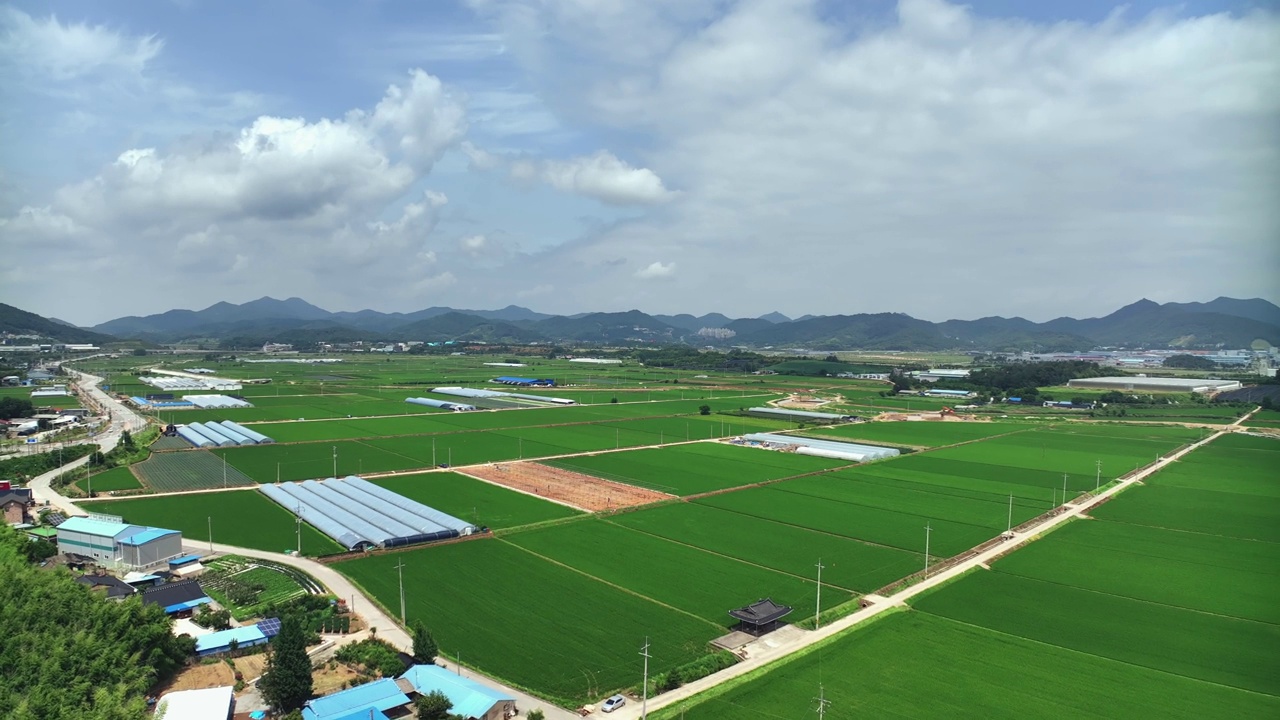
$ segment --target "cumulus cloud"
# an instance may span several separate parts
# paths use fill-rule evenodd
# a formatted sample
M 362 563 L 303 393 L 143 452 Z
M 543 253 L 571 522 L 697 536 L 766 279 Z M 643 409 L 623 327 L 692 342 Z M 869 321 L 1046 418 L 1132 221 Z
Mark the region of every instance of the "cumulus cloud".
M 0 8 L 0 58 L 7 73 L 39 74 L 57 80 L 67 80 L 106 71 L 122 71 L 139 75 L 162 50 L 164 43 L 154 36 L 130 37 L 104 26 L 84 23 L 63 23 L 54 15 L 37 19 L 15 7 Z
M 673 194 L 665 188 L 661 179 L 652 171 L 646 168 L 634 168 L 606 151 L 600 151 L 593 155 L 575 158 L 565 161 L 548 161 L 544 163 L 541 173 L 543 179 L 551 186 L 562 191 L 581 194 L 609 204 L 622 205 L 638 204 L 643 205 L 660 203 L 669 200 Z
M 644 280 L 668 278 L 674 275 L 675 271 L 675 262 L 665 264 L 659 261 L 655 261 L 649 265 L 639 269 L 634 273 L 635 277 Z
M 438 263 L 431 234 L 448 199 L 444 193 L 428 189 L 406 198 L 412 186 L 422 180 L 446 149 L 460 141 L 466 130 L 465 110 L 435 78 L 414 70 L 403 84 L 391 86 L 372 110 L 354 110 L 339 119 L 260 116 L 234 134 L 212 134 L 187 140 L 166 149 L 147 147 L 126 150 L 90 179 L 60 188 L 48 206 L 26 207 L 0 221 L 0 230 L 8 241 L 74 248 L 79 253 L 45 259 L 51 265 L 77 266 L 77 256 L 92 251 L 122 269 L 138 263 L 140 252 L 149 264 L 201 270 L 202 282 L 195 285 L 174 279 L 183 289 L 219 293 L 218 273 L 238 274 L 264 288 L 284 281 L 303 284 L 287 294 L 304 294 L 333 271 L 364 273 L 361 282 L 343 286 L 354 289 L 410 279 Z M 453 276 L 437 271 L 429 275 L 433 288 L 448 287 Z

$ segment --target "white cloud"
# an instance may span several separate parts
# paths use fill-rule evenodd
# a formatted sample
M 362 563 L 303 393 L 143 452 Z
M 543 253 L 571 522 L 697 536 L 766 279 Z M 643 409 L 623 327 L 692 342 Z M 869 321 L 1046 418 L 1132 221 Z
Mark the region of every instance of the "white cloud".
M 183 268 L 201 278 L 194 286 L 183 272 L 168 280 L 185 295 L 196 289 L 217 295 L 233 280 L 262 288 L 294 282 L 291 294 L 304 295 L 326 286 L 333 273 L 360 274 L 360 282 L 341 285 L 355 293 L 408 280 L 440 262 L 432 232 L 449 197 L 437 190 L 421 190 L 416 198 L 403 199 L 446 149 L 460 141 L 466 126 L 465 112 L 436 79 L 415 70 L 403 86 L 392 86 L 372 111 L 352 111 L 339 120 L 260 116 L 234 134 L 211 134 L 164 149 L 148 147 L 127 149 L 93 178 L 58 189 L 48 207 L 28 207 L 0 221 L 6 243 L 38 243 L 45 248 L 66 247 L 67 255 L 46 255 L 43 261 L 52 267 L 79 267 L 85 253 L 105 258 L 111 271 L 120 272 L 141 262 Z M 436 271 L 429 276 L 433 288 L 447 288 L 453 275 Z
M 634 172 L 601 161 L 541 165 L 525 159 L 512 165 L 511 175 L 618 198 L 668 198 L 664 212 L 617 225 L 547 254 L 536 268 L 557 285 L 578 284 L 578 303 L 589 308 L 619 296 L 638 306 L 644 283 L 614 272 L 581 272 L 641 247 L 654 254 L 679 254 L 683 273 L 698 273 L 703 282 L 652 296 L 654 311 L 708 308 L 710 295 L 729 313 L 900 311 L 936 318 L 1020 313 L 1037 317 L 1106 312 L 1143 295 L 1159 299 L 1207 299 L 1219 294 L 1275 297 L 1273 268 L 1280 266 L 1280 219 L 1271 195 L 1280 163 L 1280 22 L 1274 13 L 1185 17 L 1169 11 L 1138 18 L 1117 15 L 1098 23 L 992 19 L 943 0 L 903 0 L 887 22 L 837 28 L 810 2 L 735 1 L 713 10 L 696 3 L 589 3 L 549 0 L 536 8 L 502 1 L 483 4 L 505 31 L 507 44 L 550 93 L 548 103 L 620 136 L 643 136 L 647 169 Z M 1044 280 L 1084 261 L 1094 267 L 1130 267 L 1124 283 L 1065 283 L 1046 293 Z M 901 276 L 872 269 L 912 264 L 912 292 L 902 293 Z M 973 280 L 1000 276 L 1001 293 L 984 292 Z M 812 287 L 839 288 L 816 298 Z
M 634 168 L 606 151 L 600 151 L 593 155 L 575 158 L 565 161 L 547 161 L 542 170 L 542 178 L 551 186 L 561 191 L 577 193 L 614 205 L 645 205 L 661 203 L 670 200 L 674 194 L 665 188 L 661 179 L 652 171 L 646 168 Z
M 66 80 L 94 74 L 104 71 L 141 74 L 149 63 L 160 54 L 165 43 L 154 36 L 130 37 L 104 26 L 82 23 L 66 24 L 53 15 L 38 19 L 14 7 L 0 8 L 0 57 L 8 73 L 37 74 L 56 80 Z
M 635 277 L 644 280 L 669 278 L 675 274 L 675 262 L 664 264 L 658 260 L 649 265 L 638 270 L 634 273 Z

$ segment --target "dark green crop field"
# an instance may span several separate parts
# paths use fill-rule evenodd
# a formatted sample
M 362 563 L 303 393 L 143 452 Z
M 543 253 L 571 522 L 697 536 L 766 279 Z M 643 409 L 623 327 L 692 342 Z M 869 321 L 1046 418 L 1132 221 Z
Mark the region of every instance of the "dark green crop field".
M 821 684 L 825 697 L 847 717 L 941 718 L 974 717 L 1016 720 L 1040 717 L 1121 718 L 1177 717 L 1196 718 L 1274 717 L 1280 710 L 1280 698 L 1206 682 L 1037 642 L 920 612 L 908 612 L 883 619 L 720 694 L 711 693 L 695 698 L 696 705 L 674 707 L 655 715 L 655 720 L 767 720 L 814 717 L 813 700 Z
M 211 518 L 214 542 L 274 552 L 288 552 L 297 548 L 297 525 L 292 514 L 256 490 L 188 494 L 80 503 L 86 510 L 122 516 L 126 522 L 153 526 L 181 531 L 185 540 L 208 541 Z M 333 554 L 345 549 L 304 522 L 301 526 L 303 554 L 311 556 Z
M 372 479 L 372 482 L 399 494 L 457 517 L 494 529 L 508 528 L 578 515 L 580 512 L 565 506 L 503 488 L 480 480 L 450 472 L 430 472 Z
M 656 489 L 678 495 L 689 495 L 724 489 L 845 466 L 845 461 L 783 453 L 716 443 L 696 443 L 663 448 L 567 458 L 550 462 L 555 466 L 608 479 Z
M 616 515 L 609 521 L 631 528 L 724 555 L 803 577 L 816 572 L 816 563 L 824 563 L 823 582 L 849 590 L 866 593 L 884 586 L 921 568 L 921 554 L 857 541 L 841 536 L 806 529 L 692 503 L 674 503 L 667 505 Z
M 501 540 L 485 539 L 426 549 L 364 558 L 335 564 L 398 616 L 399 588 L 395 565 L 403 560 L 408 620 L 425 620 L 444 654 L 455 656 L 461 651 L 464 662 L 569 706 L 597 700 L 638 681 L 636 655 L 648 636 L 651 643 L 651 672 L 659 672 L 707 654 L 706 642 L 724 632 L 718 624 L 699 619 L 540 558 Z
M 921 447 L 936 447 L 982 439 L 1014 432 L 1032 430 L 1035 426 L 1012 423 L 984 422 L 913 422 L 901 421 L 860 423 L 812 429 L 799 433 L 806 436 L 887 445 L 901 445 Z
M 503 538 L 515 545 L 571 567 L 601 580 L 725 626 L 737 623 L 728 614 L 729 610 L 746 605 L 764 596 L 796 609 L 794 622 L 814 612 L 816 597 L 816 580 L 789 575 L 599 520 L 586 520 L 517 533 Z M 852 599 L 851 594 L 828 587 L 822 598 L 824 610 Z
M 912 604 L 921 611 L 1059 647 L 1186 677 L 1272 695 L 1280 694 L 1280 626 L 1188 610 L 1001 573 L 979 570 Z
M 997 571 L 1160 604 L 1280 625 L 1280 603 L 1275 602 L 1280 589 L 1280 544 L 1116 523 L 1079 521 L 1056 531 L 1044 541 L 1035 542 L 993 565 Z M 1145 493 L 1153 488 L 1142 488 L 1128 492 Z

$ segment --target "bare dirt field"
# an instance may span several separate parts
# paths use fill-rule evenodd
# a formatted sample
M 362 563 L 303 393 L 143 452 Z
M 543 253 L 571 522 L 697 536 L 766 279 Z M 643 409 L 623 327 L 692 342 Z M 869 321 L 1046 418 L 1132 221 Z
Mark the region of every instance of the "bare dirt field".
M 171 691 L 201 689 L 234 685 L 235 681 L 233 669 L 219 658 L 218 662 L 207 664 L 197 664 L 180 671 L 169 684 L 153 690 L 152 693 L 158 696 Z
M 533 462 L 517 462 L 467 467 L 464 472 L 480 479 L 587 511 L 601 511 L 641 505 L 671 499 L 672 495 Z

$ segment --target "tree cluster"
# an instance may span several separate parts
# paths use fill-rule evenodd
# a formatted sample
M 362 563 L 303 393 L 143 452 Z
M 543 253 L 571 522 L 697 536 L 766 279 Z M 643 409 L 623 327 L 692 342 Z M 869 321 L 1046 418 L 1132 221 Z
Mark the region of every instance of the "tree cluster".
M 967 385 L 980 388 L 992 388 L 1007 392 L 1018 389 L 1065 385 L 1069 380 L 1074 379 L 1105 376 L 1115 371 L 1102 369 L 1097 363 L 1082 361 L 1051 361 L 1045 362 L 1012 364 L 972 371 L 968 379 Z
M 171 631 L 171 621 L 159 607 L 142 604 L 137 597 L 116 603 L 97 596 L 62 570 L 50 571 L 30 566 L 24 556 L 28 539 L 6 526 L 0 528 L 0 616 L 0 716 L 13 720 L 138 720 L 146 715 L 145 693 L 156 681 L 176 671 L 194 650 L 194 642 L 189 636 L 175 637 Z
M 288 711 L 300 709 L 313 693 L 312 666 L 306 651 L 306 635 L 298 616 L 286 616 L 282 618 L 280 632 L 272 639 L 271 648 L 263 675 L 257 685 L 264 700 L 276 711 Z
M 37 454 L 14 457 L 0 461 L 0 480 L 22 481 L 30 477 L 34 477 L 96 451 L 97 446 L 92 444 L 80 444 Z
M 29 399 L 12 397 L 0 398 L 0 419 L 8 420 L 8 419 L 29 417 L 34 414 L 35 410 L 33 403 Z
M 1205 357 L 1186 354 L 1180 354 L 1167 357 L 1163 363 L 1163 367 L 1175 368 L 1205 370 L 1213 370 L 1217 368 L 1217 364 L 1210 359 Z

